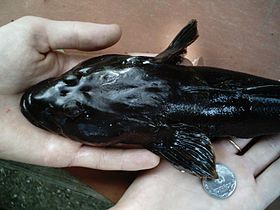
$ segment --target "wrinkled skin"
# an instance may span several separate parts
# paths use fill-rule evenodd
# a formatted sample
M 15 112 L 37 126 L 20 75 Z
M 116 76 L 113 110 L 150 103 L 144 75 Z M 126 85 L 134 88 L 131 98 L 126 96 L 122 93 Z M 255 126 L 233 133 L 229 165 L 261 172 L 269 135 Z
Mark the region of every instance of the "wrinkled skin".
M 191 44 L 198 36 L 192 35 L 191 41 L 182 40 L 182 35 L 187 36 L 183 30 L 177 36 L 167 50 L 155 57 L 116 55 L 106 55 L 90 59 L 80 64 L 58 78 L 49 79 L 34 86 L 23 95 L 21 105 L 23 114 L 34 124 L 39 127 L 75 140 L 101 146 L 119 143 L 134 144 L 139 144 L 160 155 L 175 165 L 178 169 L 191 172 L 197 176 L 215 178 L 215 158 L 209 138 L 229 136 L 243 137 L 247 138 L 280 132 L 280 82 L 232 71 L 210 67 L 198 67 L 177 65 L 182 50 L 178 46 Z M 196 27 L 192 22 L 191 31 Z

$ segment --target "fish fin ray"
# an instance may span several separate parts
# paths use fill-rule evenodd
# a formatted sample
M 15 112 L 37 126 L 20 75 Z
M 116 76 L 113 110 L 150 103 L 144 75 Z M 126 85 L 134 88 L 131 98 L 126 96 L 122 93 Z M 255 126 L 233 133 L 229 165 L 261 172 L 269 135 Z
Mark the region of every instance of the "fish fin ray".
M 156 135 L 157 141 L 154 142 L 146 146 L 146 148 L 164 158 L 173 164 L 177 169 L 189 172 L 195 175 L 200 177 L 215 178 L 217 177 L 215 166 L 215 157 L 213 149 L 211 143 L 210 139 L 204 134 L 197 130 L 192 127 L 181 125 L 159 130 Z
M 155 57 L 156 61 L 161 63 L 178 64 L 182 62 L 184 57 L 183 56 L 186 52 L 186 47 L 193 43 L 198 37 L 197 25 L 197 21 L 193 19 L 179 32 L 167 48 L 162 52 Z

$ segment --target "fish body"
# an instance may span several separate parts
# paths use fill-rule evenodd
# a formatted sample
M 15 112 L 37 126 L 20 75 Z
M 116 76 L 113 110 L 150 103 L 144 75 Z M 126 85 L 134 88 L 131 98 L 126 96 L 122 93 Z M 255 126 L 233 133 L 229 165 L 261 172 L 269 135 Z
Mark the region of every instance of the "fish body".
M 201 177 L 215 178 L 217 175 L 215 169 L 215 156 L 211 144 L 211 138 L 216 137 L 234 136 L 247 138 L 276 133 L 280 132 L 280 82 L 243 73 L 211 67 L 193 66 L 184 66 L 180 65 L 185 48 L 193 42 L 198 37 L 196 21 L 192 20 L 175 38 L 166 50 L 155 57 L 120 55 L 105 55 L 93 58 L 83 62 L 59 77 L 43 81 L 27 90 L 21 100 L 21 111 L 30 122 L 41 128 L 84 143 L 100 146 L 113 145 L 118 143 L 133 144 L 139 144 L 166 159 L 180 170 L 187 171 Z

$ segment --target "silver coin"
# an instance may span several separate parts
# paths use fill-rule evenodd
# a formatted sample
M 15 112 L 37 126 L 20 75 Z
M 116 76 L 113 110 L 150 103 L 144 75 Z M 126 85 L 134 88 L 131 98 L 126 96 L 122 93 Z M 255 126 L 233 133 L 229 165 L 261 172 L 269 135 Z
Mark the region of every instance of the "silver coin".
M 237 184 L 236 178 L 233 172 L 226 166 L 222 164 L 218 163 L 216 165 L 216 170 L 219 178 L 214 180 L 210 179 L 202 179 L 202 184 L 205 191 L 211 196 L 218 199 L 225 199 L 231 196 L 234 192 L 236 188 Z

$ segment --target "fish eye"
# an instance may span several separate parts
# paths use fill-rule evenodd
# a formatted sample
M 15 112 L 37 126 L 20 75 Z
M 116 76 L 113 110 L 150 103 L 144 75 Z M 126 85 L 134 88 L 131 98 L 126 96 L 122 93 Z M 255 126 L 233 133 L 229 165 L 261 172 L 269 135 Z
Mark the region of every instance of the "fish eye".
M 83 110 L 82 104 L 77 101 L 73 100 L 72 100 L 68 102 L 63 105 L 63 110 L 62 110 L 65 115 L 69 117 L 73 118 L 77 117 L 82 114 Z

